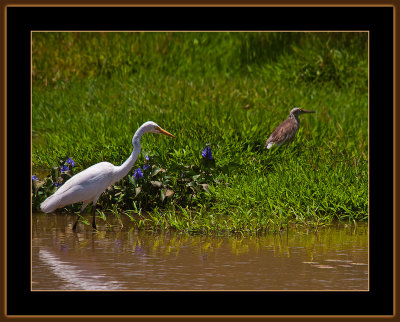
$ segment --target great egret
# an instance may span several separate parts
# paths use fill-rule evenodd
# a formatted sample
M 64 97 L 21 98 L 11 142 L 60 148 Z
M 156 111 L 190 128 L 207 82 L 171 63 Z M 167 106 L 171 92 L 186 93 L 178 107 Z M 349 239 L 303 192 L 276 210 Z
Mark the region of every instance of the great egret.
M 83 202 L 80 214 L 82 214 L 87 205 L 93 201 L 93 216 L 92 227 L 96 230 L 95 215 L 95 210 L 98 199 L 102 193 L 109 186 L 125 177 L 129 172 L 138 158 L 141 148 L 140 140 L 143 134 L 148 132 L 164 134 L 172 137 L 176 137 L 163 129 L 154 122 L 150 121 L 143 124 L 136 132 L 132 140 L 133 149 L 131 154 L 127 160 L 120 166 L 115 166 L 108 162 L 101 162 L 94 165 L 73 176 L 68 180 L 52 195 L 45 200 L 41 205 L 41 210 L 47 214 L 57 209 L 74 203 Z M 75 232 L 79 217 L 72 226 Z
M 299 121 L 298 116 L 305 113 L 316 113 L 313 111 L 304 110 L 297 107 L 290 111 L 289 117 L 278 126 L 276 128 L 267 140 L 265 147 L 269 149 L 273 146 L 278 146 L 285 143 L 288 143 L 293 140 L 299 128 Z

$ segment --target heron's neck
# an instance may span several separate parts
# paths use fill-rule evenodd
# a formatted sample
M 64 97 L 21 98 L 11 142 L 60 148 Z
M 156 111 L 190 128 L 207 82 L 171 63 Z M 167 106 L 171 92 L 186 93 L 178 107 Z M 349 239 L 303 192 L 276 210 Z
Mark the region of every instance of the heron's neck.
M 116 170 L 115 169 L 116 176 L 116 180 L 115 182 L 120 180 L 127 175 L 132 168 L 136 161 L 140 153 L 141 149 L 140 139 L 144 132 L 140 127 L 137 132 L 135 134 L 132 140 L 133 148 L 131 155 L 128 158 L 122 165 L 118 166 Z
M 299 119 L 297 115 L 290 113 L 290 118 L 294 119 L 297 123 L 298 125 L 299 123 Z

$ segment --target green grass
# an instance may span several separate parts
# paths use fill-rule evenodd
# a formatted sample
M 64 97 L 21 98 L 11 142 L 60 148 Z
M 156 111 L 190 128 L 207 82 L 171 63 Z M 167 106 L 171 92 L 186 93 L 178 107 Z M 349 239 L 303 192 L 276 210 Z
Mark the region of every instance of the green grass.
M 33 72 L 32 115 L 33 143 L 32 168 L 42 181 L 61 158 L 72 157 L 76 163 L 75 173 L 97 162 L 108 161 L 119 165 L 130 155 L 132 135 L 143 122 L 151 120 L 175 135 L 176 139 L 147 133 L 142 139 L 142 148 L 150 157 L 155 169 L 165 169 L 153 177 L 149 175 L 141 182 L 132 179 L 132 173 L 115 187 L 100 198 L 100 211 L 131 216 L 139 228 L 188 230 L 197 232 L 222 231 L 259 231 L 265 229 L 278 229 L 288 224 L 317 226 L 337 221 L 366 221 L 368 216 L 368 51 L 367 33 L 221 33 L 32 33 Z M 273 150 L 264 149 L 265 141 L 274 128 L 288 116 L 288 112 L 296 105 L 318 113 L 300 116 L 300 129 L 293 144 Z M 202 164 L 201 152 L 207 144 L 211 146 L 216 165 Z M 51 192 L 51 188 L 35 198 L 33 209 Z M 151 179 L 163 183 L 163 191 L 150 185 Z M 133 170 L 145 162 L 142 153 Z M 166 189 L 172 190 L 174 194 L 163 199 Z M 139 185 L 142 190 L 139 194 L 134 193 Z M 79 205 L 67 208 L 76 211 Z

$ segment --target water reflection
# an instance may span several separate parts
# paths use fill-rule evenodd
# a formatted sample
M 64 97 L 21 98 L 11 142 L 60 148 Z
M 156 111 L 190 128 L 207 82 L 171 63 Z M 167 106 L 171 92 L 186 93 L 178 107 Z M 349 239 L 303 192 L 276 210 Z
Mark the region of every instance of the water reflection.
M 368 290 L 368 232 L 367 225 L 359 225 L 355 227 L 334 227 L 321 230 L 317 233 L 303 230 L 249 237 L 197 236 L 168 232 L 163 233 L 139 232 L 130 228 L 126 222 L 122 231 L 117 227 L 112 231 L 101 230 L 97 233 L 83 229 L 76 234 L 71 229 L 75 216 L 34 214 L 32 236 L 32 290 L 215 290 Z

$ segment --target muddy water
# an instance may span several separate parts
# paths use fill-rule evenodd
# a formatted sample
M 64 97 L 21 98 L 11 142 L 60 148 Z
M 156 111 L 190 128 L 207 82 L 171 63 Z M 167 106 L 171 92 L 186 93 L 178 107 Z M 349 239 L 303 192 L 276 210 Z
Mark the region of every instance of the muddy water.
M 126 222 L 122 230 L 117 227 L 108 232 L 99 222 L 99 233 L 83 228 L 75 234 L 71 229 L 75 216 L 34 214 L 32 220 L 32 290 L 368 290 L 368 228 L 366 224 L 348 227 L 334 227 L 322 229 L 317 233 L 304 230 L 299 230 L 251 237 L 197 236 L 169 232 L 163 233 L 139 232 L 130 228 Z

